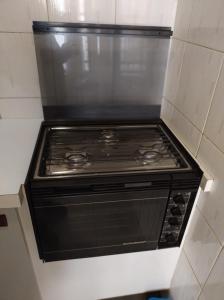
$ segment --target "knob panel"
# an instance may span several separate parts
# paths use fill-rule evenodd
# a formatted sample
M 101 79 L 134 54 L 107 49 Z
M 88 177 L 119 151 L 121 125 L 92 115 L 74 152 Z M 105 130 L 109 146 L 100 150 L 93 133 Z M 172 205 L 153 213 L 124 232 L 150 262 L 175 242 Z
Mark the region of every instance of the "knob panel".
M 191 193 L 192 192 L 186 191 L 173 191 L 170 196 L 168 203 L 165 219 L 163 225 L 162 231 L 160 239 L 160 244 L 165 246 L 165 247 L 169 246 L 178 245 L 178 240 L 179 236 L 183 223 Z

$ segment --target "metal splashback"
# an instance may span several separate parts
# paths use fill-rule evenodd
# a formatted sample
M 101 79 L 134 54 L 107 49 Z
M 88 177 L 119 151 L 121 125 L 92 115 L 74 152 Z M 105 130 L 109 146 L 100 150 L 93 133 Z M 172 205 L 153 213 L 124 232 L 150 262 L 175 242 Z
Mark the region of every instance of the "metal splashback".
M 88 120 L 127 119 L 154 119 L 159 117 L 161 104 L 170 38 L 171 33 L 170 28 L 122 26 L 114 25 L 73 24 L 34 22 L 33 28 L 43 106 L 45 119 L 84 119 Z

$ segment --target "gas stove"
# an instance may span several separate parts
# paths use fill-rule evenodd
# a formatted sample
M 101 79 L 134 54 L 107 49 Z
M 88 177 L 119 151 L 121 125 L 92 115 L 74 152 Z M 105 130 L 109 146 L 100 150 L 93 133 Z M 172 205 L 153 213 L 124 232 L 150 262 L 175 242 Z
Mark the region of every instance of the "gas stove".
M 128 173 L 153 172 L 159 172 L 162 170 L 177 171 L 190 170 L 190 165 L 169 137 L 161 125 L 156 125 L 103 126 L 59 127 L 59 126 L 47 128 L 45 130 L 34 178 L 47 178 L 75 176 L 89 176 L 106 175 Z
M 152 250 L 180 246 L 196 195 L 202 174 L 198 166 L 168 128 L 160 119 L 160 114 L 169 45 L 172 32 L 170 28 L 162 27 L 58 23 L 34 22 L 33 26 L 44 117 L 25 184 L 27 197 L 40 258 L 45 262 L 59 260 Z
M 53 122 L 43 122 L 27 178 L 26 187 L 27 195 L 38 247 L 40 258 L 46 261 L 106 255 L 149 250 L 160 248 L 175 247 L 180 245 L 195 198 L 202 174 L 200 169 L 162 121 L 158 120 L 150 123 L 128 124 L 111 123 L 93 124 L 63 122 L 63 125 Z

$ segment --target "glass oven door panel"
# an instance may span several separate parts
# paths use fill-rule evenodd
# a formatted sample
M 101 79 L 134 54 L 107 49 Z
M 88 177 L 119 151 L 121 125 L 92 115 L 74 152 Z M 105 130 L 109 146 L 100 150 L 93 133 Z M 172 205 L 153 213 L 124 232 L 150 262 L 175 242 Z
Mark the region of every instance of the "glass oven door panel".
M 137 197 L 137 192 L 133 193 L 133 199 L 127 199 L 116 201 L 108 201 L 88 203 L 40 207 L 35 209 L 35 213 L 42 249 L 45 252 L 57 251 L 76 250 L 126 245 L 136 243 L 153 242 L 158 241 L 161 229 L 166 207 L 168 195 L 168 190 L 166 196 L 157 198 L 143 197 Z M 109 197 L 106 193 L 104 197 Z

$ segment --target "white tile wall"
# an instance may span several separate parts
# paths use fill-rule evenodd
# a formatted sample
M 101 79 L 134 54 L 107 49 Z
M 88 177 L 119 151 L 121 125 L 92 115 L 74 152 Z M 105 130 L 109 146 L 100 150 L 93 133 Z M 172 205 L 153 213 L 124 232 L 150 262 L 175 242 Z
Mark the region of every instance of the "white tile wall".
M 178 89 L 181 72 L 185 48 L 185 43 L 181 41 L 174 39 L 172 39 L 171 44 L 169 58 L 168 57 L 167 74 L 165 84 L 164 94 L 165 98 L 172 102 L 176 103 L 175 102 L 177 95 L 177 91 Z
M 189 264 L 184 252 L 182 252 L 182 253 L 177 264 L 177 266 L 171 285 L 171 291 L 170 289 L 172 299 L 177 300 L 197 300 L 200 292 L 201 290 L 200 285 Z
M 177 0 L 138 0 L 136 3 L 136 0 L 117 0 L 116 13 L 116 24 L 128 24 L 141 25 L 162 26 L 173 26 L 176 10 Z
M 199 130 L 180 112 L 168 101 L 164 99 L 162 107 L 161 117 L 170 128 L 184 145 L 188 150 L 190 152 L 194 155 L 196 154 L 198 149 L 201 138 L 201 134 Z
M 224 291 L 224 248 L 217 260 L 215 265 L 207 281 L 202 293 L 199 298 L 199 300 L 212 300 L 210 299 L 217 300 L 221 300 L 223 299 Z
M 79 22 L 100 23 L 105 23 L 114 24 L 115 22 L 115 0 L 106 1 L 104 0 L 47 0 L 48 4 L 49 20 L 51 21 L 68 22 Z
M 7 119 L 12 118 L 20 118 L 24 119 L 29 118 L 42 119 L 43 117 L 42 107 L 41 100 L 40 98 L 13 98 L 15 99 L 9 98 L 0 98 L 0 110 L 1 118 Z
M 193 6 L 191 18 L 189 24 L 189 40 L 196 43 L 219 50 L 224 50 L 224 41 L 223 37 L 224 25 L 224 4 L 223 0 L 198 0 L 193 2 Z
M 0 33 L 0 98 L 8 98 L 31 97 L 40 97 L 40 92 L 36 59 L 35 54 L 34 43 L 32 34 L 28 33 Z
M 192 9 L 192 5 L 194 1 L 195 0 L 179 0 L 178 3 L 177 9 L 175 22 L 174 29 L 174 36 L 180 38 L 184 40 L 187 40 L 188 37 L 189 25 Z
M 188 231 L 184 244 L 184 248 L 185 252 L 201 286 L 203 286 L 207 278 L 212 267 L 213 266 L 218 255 L 221 250 L 221 245 L 217 239 L 215 235 L 205 220 L 201 215 L 197 208 L 195 208 L 194 213 L 191 224 Z
M 214 179 L 214 183 L 211 191 L 208 193 L 201 194 L 198 201 L 198 206 L 201 211 L 223 245 L 224 245 L 224 203 L 223 199 L 224 191 L 224 171 L 223 173 L 224 165 L 224 154 L 220 151 L 204 136 L 199 150 L 198 156 L 198 160 L 200 164 L 205 165 L 212 175 Z
M 0 2 L 0 32 L 32 32 L 32 20 L 47 21 L 48 18 L 47 11 L 46 0 L 4 0 Z
M 223 54 L 212 51 L 203 47 L 190 44 L 186 44 L 186 48 L 183 63 L 181 74 L 180 83 L 178 89 L 177 97 L 175 103 L 181 110 L 191 121 L 198 129 L 202 131 L 205 124 L 206 119 L 214 91 L 216 82 L 217 82 L 223 58 Z
M 221 150 L 224 152 L 224 68 L 223 66 L 222 70 L 215 93 L 210 112 L 209 113 L 208 119 L 206 124 L 205 131 L 206 136 Z
M 224 292 L 224 250 L 219 254 L 224 245 L 224 171 L 224 72 L 223 61 L 224 39 L 224 0 L 179 0 L 174 30 L 174 35 L 166 77 L 166 85 L 163 96 L 167 99 L 163 103 L 161 116 L 169 126 L 196 158 L 199 164 L 204 169 L 215 179 L 212 188 L 208 193 L 201 192 L 198 198 L 197 207 L 192 217 L 187 236 L 184 241 L 182 258 L 185 254 L 188 259 L 181 259 L 178 263 L 174 274 L 172 290 L 172 300 L 186 299 L 209 300 L 222 300 Z M 198 131 L 197 138 L 193 139 L 186 128 L 190 128 L 189 124 Z M 200 283 L 201 290 L 200 297 L 197 288 L 196 280 Z M 196 284 L 188 284 L 186 277 Z M 179 288 L 174 288 L 175 284 Z

